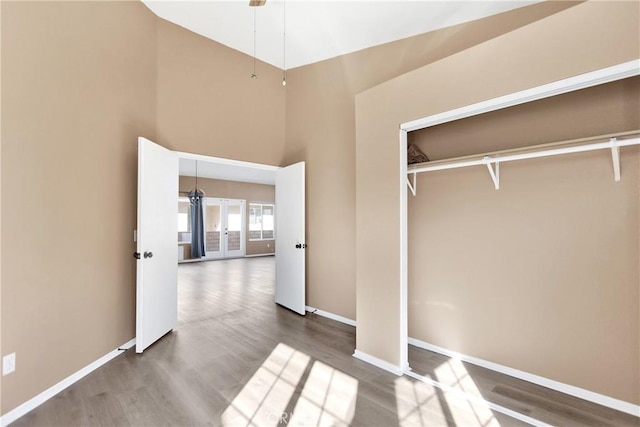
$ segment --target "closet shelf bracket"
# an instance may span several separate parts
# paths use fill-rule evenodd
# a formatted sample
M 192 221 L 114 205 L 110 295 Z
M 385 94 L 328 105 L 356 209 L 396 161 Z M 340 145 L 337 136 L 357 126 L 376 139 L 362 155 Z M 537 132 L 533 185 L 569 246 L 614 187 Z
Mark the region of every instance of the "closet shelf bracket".
M 413 196 L 416 196 L 417 185 L 417 181 L 416 177 L 417 173 L 413 173 L 412 176 L 413 183 L 407 176 L 407 184 Z
M 610 139 L 611 150 L 613 165 L 614 175 L 614 179 L 617 183 L 621 178 L 620 169 L 620 151 L 617 139 L 614 137 Z
M 487 167 L 493 182 L 496 190 L 499 190 L 500 181 L 499 174 L 499 168 L 500 162 L 489 156 L 485 156 L 483 159 L 483 163 L 485 163 Z M 495 168 L 490 164 L 495 162 Z

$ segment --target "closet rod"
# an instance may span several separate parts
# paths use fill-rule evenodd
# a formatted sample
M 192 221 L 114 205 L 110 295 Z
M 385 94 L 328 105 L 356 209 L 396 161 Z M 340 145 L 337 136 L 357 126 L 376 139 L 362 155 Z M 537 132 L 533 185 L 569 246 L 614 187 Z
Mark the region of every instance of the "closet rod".
M 496 189 L 499 189 L 499 164 L 505 162 L 573 153 L 584 152 L 605 149 L 611 149 L 615 181 L 620 181 L 619 147 L 640 145 L 640 137 L 621 139 L 616 138 L 621 136 L 638 135 L 640 131 L 632 131 L 618 134 L 605 142 L 582 144 L 552 148 L 562 144 L 566 145 L 572 141 L 542 145 L 493 153 L 481 156 L 471 156 L 455 159 L 409 165 L 407 175 L 413 174 L 414 180 L 417 173 L 427 172 L 473 166 L 484 165 L 488 168 Z M 580 141 L 595 140 L 602 140 L 603 136 L 580 140 Z M 415 185 L 408 183 L 411 191 L 415 196 Z M 495 169 L 491 166 L 495 164 Z
M 423 163 L 413 167 L 409 166 L 408 174 L 434 171 L 495 163 L 499 163 L 518 160 L 543 157 L 564 154 L 582 152 L 611 148 L 614 146 L 623 147 L 623 146 L 640 145 L 640 138 L 635 138 L 620 140 L 612 138 L 615 142 L 610 141 L 606 142 L 560 148 L 501 156 L 497 155 L 496 157 L 486 156 L 479 159 L 430 165 Z

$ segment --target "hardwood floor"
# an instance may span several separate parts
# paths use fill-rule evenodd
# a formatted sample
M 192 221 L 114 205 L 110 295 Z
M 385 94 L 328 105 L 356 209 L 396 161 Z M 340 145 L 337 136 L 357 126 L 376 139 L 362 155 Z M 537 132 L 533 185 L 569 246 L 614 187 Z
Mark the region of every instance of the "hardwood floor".
M 520 421 L 490 409 L 479 400 L 470 401 L 405 376 L 398 377 L 351 357 L 355 346 L 355 328 L 309 313 L 303 317 L 274 304 L 274 257 L 187 263 L 179 266 L 179 323 L 175 329 L 139 356 L 132 349 L 95 371 L 11 425 L 18 426 L 152 426 L 247 425 L 280 424 L 314 425 L 319 424 L 375 426 L 414 425 L 460 426 L 465 425 L 524 425 Z M 443 356 L 411 347 L 410 364 L 415 371 L 541 420 L 555 425 L 638 425 L 638 419 L 471 365 L 459 364 Z

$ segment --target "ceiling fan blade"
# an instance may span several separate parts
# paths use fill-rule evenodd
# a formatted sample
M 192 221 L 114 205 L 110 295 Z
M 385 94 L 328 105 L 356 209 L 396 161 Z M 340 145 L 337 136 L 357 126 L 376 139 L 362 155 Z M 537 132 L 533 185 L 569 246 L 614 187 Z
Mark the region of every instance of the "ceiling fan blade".
M 266 0 L 250 0 L 249 2 L 249 6 L 253 7 L 260 6 L 264 6 L 266 2 Z

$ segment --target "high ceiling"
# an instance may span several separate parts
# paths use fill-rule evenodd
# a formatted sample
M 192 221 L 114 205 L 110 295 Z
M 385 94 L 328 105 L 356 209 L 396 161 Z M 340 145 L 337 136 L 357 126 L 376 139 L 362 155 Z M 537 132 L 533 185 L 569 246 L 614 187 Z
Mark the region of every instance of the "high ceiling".
M 186 1 L 142 0 L 146 5 L 158 16 L 208 38 L 249 55 L 254 55 L 254 12 L 256 25 L 255 54 L 258 59 L 282 69 L 289 69 L 316 62 L 377 45 L 485 17 L 539 2 L 541 0 L 515 1 L 488 1 L 484 0 L 466 1 L 350 1 L 268 0 L 265 6 L 254 8 L 249 6 L 249 0 L 215 1 Z M 286 39 L 282 35 L 286 28 Z

